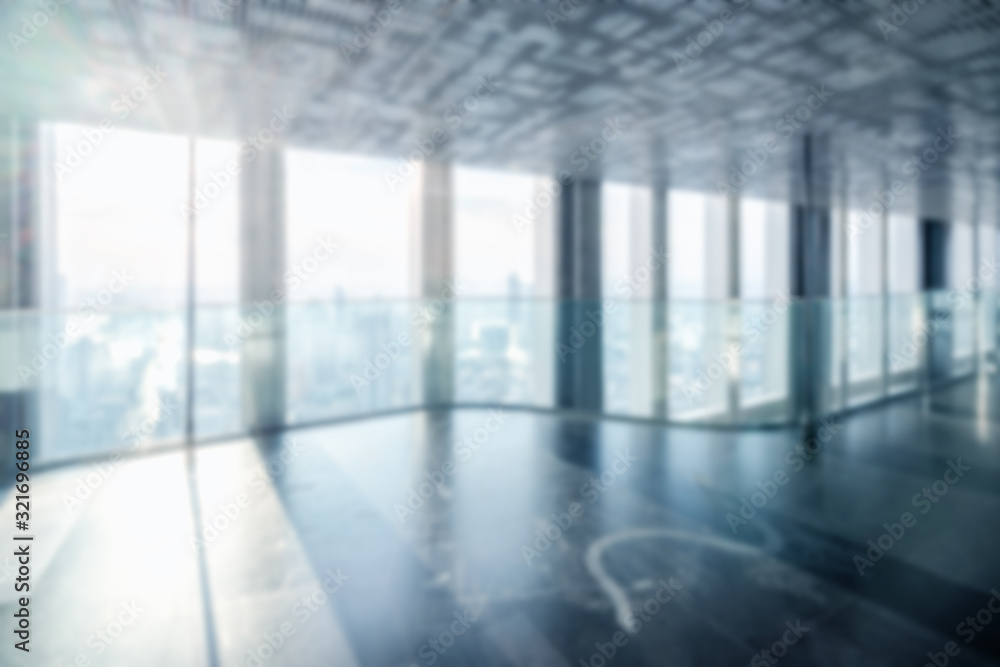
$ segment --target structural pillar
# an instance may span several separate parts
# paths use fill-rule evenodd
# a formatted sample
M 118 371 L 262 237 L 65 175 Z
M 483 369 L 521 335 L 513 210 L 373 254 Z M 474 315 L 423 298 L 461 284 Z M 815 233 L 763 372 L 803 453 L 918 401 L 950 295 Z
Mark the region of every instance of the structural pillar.
M 559 300 L 556 333 L 556 404 L 559 408 L 600 412 L 603 407 L 603 370 L 602 325 L 605 314 L 601 301 L 601 182 L 596 180 L 580 180 L 564 184 L 560 196 L 557 223 L 557 296 Z
M 727 285 L 726 294 L 727 352 L 734 350 L 741 350 L 742 339 L 741 332 L 741 240 L 740 199 L 738 191 L 727 195 L 726 206 L 726 247 Z M 727 393 L 727 414 L 735 423 L 739 422 L 741 388 L 742 382 L 741 365 L 742 353 L 734 353 L 728 368 Z
M 653 417 L 666 420 L 669 414 L 669 353 L 668 300 L 670 256 L 668 226 L 668 186 L 661 181 L 652 187 L 652 197 L 651 218 L 652 232 L 651 236 L 653 248 L 665 258 L 666 264 L 660 271 L 653 274 L 651 295 L 652 311 L 652 326 L 653 330 L 651 358 Z
M 286 353 L 286 318 L 287 288 L 283 280 L 286 263 L 284 198 L 285 186 L 284 150 L 277 140 L 259 150 L 254 160 L 243 163 L 240 175 L 241 198 L 240 255 L 240 300 L 242 320 L 253 323 L 258 319 L 252 313 L 268 313 L 259 325 L 251 326 L 252 332 L 241 345 L 242 401 L 244 423 L 251 433 L 271 431 L 282 427 L 285 422 Z
M 920 287 L 924 294 L 925 314 L 923 327 L 928 333 L 924 356 L 924 380 L 926 389 L 938 382 L 952 378 L 953 369 L 953 349 L 954 309 L 953 304 L 945 292 L 951 285 L 951 268 L 952 221 L 955 216 L 954 204 L 964 198 L 954 196 L 956 188 L 955 175 L 951 167 L 954 150 L 943 154 L 920 175 L 918 200 L 920 263 Z M 929 141 L 936 138 L 935 124 L 928 124 L 926 132 Z
M 452 207 L 452 169 L 450 164 L 425 162 L 418 173 L 416 186 L 413 191 L 413 208 L 411 218 L 413 283 L 423 307 L 428 309 L 430 324 L 425 330 L 421 348 L 420 375 L 419 383 L 422 388 L 423 404 L 432 407 L 444 407 L 454 402 L 454 301 L 462 288 L 455 283 L 454 254 L 454 237 Z
M 889 396 L 891 389 L 891 348 L 892 342 L 890 336 L 891 301 L 890 278 L 890 254 L 889 250 L 890 236 L 889 230 L 890 220 L 890 208 L 883 205 L 879 228 L 880 232 L 880 285 L 882 333 L 882 365 L 881 369 L 882 381 L 882 392 L 883 398 Z M 885 168 L 882 168 L 881 177 L 884 192 L 891 191 L 891 181 Z
M 37 447 L 40 426 L 34 418 L 37 412 L 38 389 L 35 376 L 23 381 L 18 371 L 19 363 L 29 367 L 33 349 L 38 348 L 41 329 L 40 316 L 35 310 L 40 306 L 39 291 L 40 237 L 39 192 L 40 182 L 38 164 L 41 137 L 37 122 L 4 117 L 0 126 L 0 253 L 0 426 L 5 436 L 0 441 L 0 480 L 5 471 L 13 470 L 13 434 L 16 429 L 29 428 Z
M 921 218 L 920 225 L 921 270 L 921 289 L 925 292 L 926 306 L 925 326 L 934 328 L 934 336 L 929 336 L 925 352 L 925 381 L 930 385 L 951 377 L 953 352 L 952 319 L 952 306 L 943 292 L 948 289 L 950 268 L 949 261 L 952 229 L 949 223 L 940 219 Z
M 814 427 L 825 410 L 829 398 L 831 313 L 826 301 L 830 295 L 831 244 L 829 139 L 806 134 L 792 159 L 792 209 L 790 236 L 791 249 L 790 296 L 800 301 L 793 309 L 793 325 L 790 349 L 790 385 L 794 413 L 805 426 Z

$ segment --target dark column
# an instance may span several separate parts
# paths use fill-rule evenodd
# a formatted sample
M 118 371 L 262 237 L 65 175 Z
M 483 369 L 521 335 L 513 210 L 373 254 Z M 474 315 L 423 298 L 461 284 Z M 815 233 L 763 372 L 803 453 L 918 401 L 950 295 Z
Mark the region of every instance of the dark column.
M 557 221 L 557 296 L 559 300 L 556 334 L 557 345 L 556 362 L 556 403 L 558 407 L 599 412 L 603 407 L 602 323 L 605 316 L 601 301 L 601 183 L 595 180 L 583 180 L 565 184 L 560 194 L 560 208 Z
M 949 289 L 949 259 L 951 236 L 951 225 L 941 220 L 922 219 L 920 228 L 921 236 L 921 286 L 923 290 L 932 291 Z
M 790 390 L 794 411 L 801 423 L 812 425 L 819 419 L 829 402 L 831 316 L 829 307 L 831 259 L 830 172 L 828 139 L 806 134 L 792 160 L 792 216 L 790 234 L 791 249 L 790 286 L 791 297 L 801 301 L 793 310 L 790 352 Z
M 666 184 L 661 182 L 652 187 L 652 245 L 666 257 L 667 265 L 652 275 L 652 324 L 653 330 L 651 359 L 652 363 L 652 396 L 654 417 L 666 419 L 669 413 L 669 390 L 668 381 L 669 371 L 668 296 L 670 251 L 669 246 L 667 196 L 668 189 Z
M 40 258 L 39 238 L 40 218 L 38 211 L 40 176 L 38 168 L 40 139 L 38 122 L 4 118 L 0 127 L 0 216 L 0 427 L 5 436 L 0 442 L 0 473 L 13 469 L 13 430 L 28 427 L 38 446 L 37 420 L 33 419 L 37 409 L 37 387 L 30 377 L 26 383 L 18 372 L 18 364 L 30 365 L 31 350 L 36 347 L 39 333 L 37 314 L 33 311 L 40 306 L 38 269 Z
M 925 387 L 951 377 L 953 368 L 953 326 L 954 308 L 946 293 L 951 286 L 950 254 L 952 239 L 951 222 L 955 214 L 954 204 L 962 198 L 956 197 L 954 177 L 951 166 L 954 153 L 962 149 L 961 145 L 942 155 L 932 163 L 924 162 L 925 168 L 918 179 L 918 212 L 920 240 L 920 285 L 924 293 L 925 318 L 922 329 L 928 333 L 924 353 L 924 373 Z M 936 129 L 940 123 L 929 123 L 926 129 L 926 146 L 938 137 Z
M 37 296 L 38 231 L 39 223 L 37 212 L 38 166 L 40 136 L 38 123 L 7 118 L 0 129 L 0 158 L 4 167 L 0 172 L 0 309 L 36 308 L 39 300 Z
M 921 273 L 921 287 L 925 293 L 925 326 L 929 333 L 932 327 L 934 334 L 929 336 L 925 351 L 925 378 L 929 385 L 950 378 L 952 373 L 953 349 L 953 337 L 952 306 L 945 293 L 949 286 L 951 230 L 950 224 L 942 220 L 923 218 L 920 223 Z
M 727 350 L 738 349 L 742 342 L 741 331 L 741 243 L 740 198 L 738 193 L 732 193 L 727 196 L 726 207 L 726 260 L 727 282 L 726 292 L 727 308 L 726 315 L 727 337 Z M 734 421 L 739 421 L 741 386 L 741 355 L 737 354 L 728 368 L 727 416 Z

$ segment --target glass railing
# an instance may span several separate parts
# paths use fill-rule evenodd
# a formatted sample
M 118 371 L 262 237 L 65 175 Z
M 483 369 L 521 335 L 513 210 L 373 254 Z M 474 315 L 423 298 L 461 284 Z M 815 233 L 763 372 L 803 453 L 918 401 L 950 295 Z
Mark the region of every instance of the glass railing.
M 982 292 L 978 323 L 976 301 L 944 292 L 803 302 L 775 299 L 760 301 L 630 301 L 575 304 L 575 313 L 604 312 L 591 318 L 601 335 L 581 334 L 582 345 L 599 345 L 600 373 L 604 414 L 690 424 L 752 426 L 799 424 L 806 410 L 825 415 L 970 375 L 978 369 L 976 349 L 996 359 L 998 294 Z M 560 353 L 556 346 L 559 311 L 568 303 L 536 299 L 470 299 L 441 307 L 440 302 L 386 301 L 294 304 L 272 313 L 226 305 L 196 308 L 191 409 L 196 440 L 244 434 L 245 363 L 260 322 L 282 319 L 283 349 L 284 424 L 301 425 L 425 405 L 427 382 L 449 385 L 452 405 L 503 405 L 554 409 Z M 0 427 L 17 427 L 19 405 L 32 416 L 41 459 L 56 460 L 114 450 L 153 447 L 183 439 L 188 407 L 186 312 L 182 309 L 144 310 L 117 309 L 94 314 L 0 310 Z

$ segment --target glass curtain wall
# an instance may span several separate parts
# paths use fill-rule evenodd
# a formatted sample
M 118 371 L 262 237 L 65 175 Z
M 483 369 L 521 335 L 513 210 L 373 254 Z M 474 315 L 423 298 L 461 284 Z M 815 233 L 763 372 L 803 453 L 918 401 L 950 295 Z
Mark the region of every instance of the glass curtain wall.
M 195 372 L 194 429 L 197 437 L 214 437 L 239 433 L 241 429 L 239 350 L 232 343 L 232 336 L 240 317 L 239 306 L 240 190 L 239 177 L 231 177 L 226 166 L 239 161 L 238 144 L 232 141 L 197 139 L 195 146 L 194 180 L 195 190 L 195 337 L 194 366 Z
M 653 282 L 662 279 L 666 266 L 662 248 L 654 248 L 652 241 L 652 188 L 619 183 L 606 182 L 602 186 L 601 200 L 602 204 L 602 293 L 604 298 L 620 302 L 614 313 L 606 312 L 602 329 L 604 396 L 605 412 L 643 416 L 652 415 L 652 370 L 649 360 L 653 352 Z
M 860 230 L 846 236 L 846 291 L 845 295 L 846 341 L 847 401 L 849 405 L 869 402 L 881 396 L 884 390 L 883 383 L 884 336 L 883 251 L 884 218 L 882 214 L 872 215 L 867 209 L 851 208 L 847 212 L 850 230 Z
M 747 197 L 740 201 L 740 339 L 743 349 L 740 364 L 740 409 L 746 413 L 755 411 L 765 418 L 785 414 L 788 408 L 788 383 L 789 375 L 788 356 L 791 307 L 789 297 L 789 205 L 783 201 Z
M 724 299 L 725 274 L 719 270 L 725 260 L 726 200 L 715 193 L 672 189 L 668 193 L 668 228 L 670 256 L 668 282 L 669 307 L 668 312 L 668 401 L 670 418 L 682 420 L 725 418 L 728 410 L 730 364 L 719 360 L 729 347 L 728 304 Z
M 391 188 L 384 176 L 396 168 L 392 161 L 326 152 L 291 150 L 286 151 L 286 253 L 287 318 L 286 419 L 292 424 L 413 405 L 419 400 L 414 375 L 417 355 L 412 318 L 418 308 L 407 299 L 409 283 L 409 242 L 410 179 Z
M 453 180 L 454 263 L 456 282 L 462 291 L 455 310 L 455 400 L 460 403 L 552 404 L 553 334 L 552 303 L 546 297 L 551 296 L 552 246 L 547 241 L 558 200 L 551 196 L 551 183 L 535 176 L 461 167 L 454 167 Z M 544 259 L 538 253 L 540 244 L 550 253 Z
M 182 436 L 186 384 L 184 307 L 186 299 L 186 219 L 181 211 L 188 189 L 188 140 L 184 137 L 116 129 L 107 134 L 95 127 L 57 124 L 43 126 L 43 146 L 54 177 L 42 196 L 48 219 L 44 221 L 44 286 L 36 325 L 38 341 L 59 341 L 57 354 L 26 380 L 38 388 L 43 459 L 60 458 L 106 449 L 131 449 Z

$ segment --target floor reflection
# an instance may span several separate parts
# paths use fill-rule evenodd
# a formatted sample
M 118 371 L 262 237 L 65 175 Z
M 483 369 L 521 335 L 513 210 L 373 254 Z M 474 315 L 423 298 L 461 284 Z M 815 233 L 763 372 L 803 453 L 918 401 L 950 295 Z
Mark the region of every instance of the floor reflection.
M 765 652 L 792 665 L 918 664 L 957 636 L 956 624 L 981 609 L 1000 582 L 995 526 L 1000 509 L 997 421 L 983 425 L 961 410 L 977 388 L 955 386 L 933 399 L 931 411 L 918 399 L 907 399 L 833 420 L 837 431 L 812 452 L 795 430 L 740 432 L 581 419 L 504 409 L 415 412 L 197 448 L 190 468 L 184 450 L 121 461 L 79 506 L 64 502 L 90 467 L 65 467 L 42 474 L 37 483 L 41 524 L 35 604 L 40 664 L 69 664 L 82 653 L 96 665 L 576 665 L 747 664 Z M 1000 655 L 1000 629 L 986 623 L 970 644 L 961 643 L 962 664 L 993 664 Z M 917 521 L 859 576 L 856 559 L 908 510 Z M 969 470 L 923 515 L 912 498 L 933 485 L 956 460 Z M 123 604 L 139 604 L 140 614 L 113 642 L 93 639 L 120 615 Z M 188 484 L 192 473 L 197 507 L 191 505 Z

